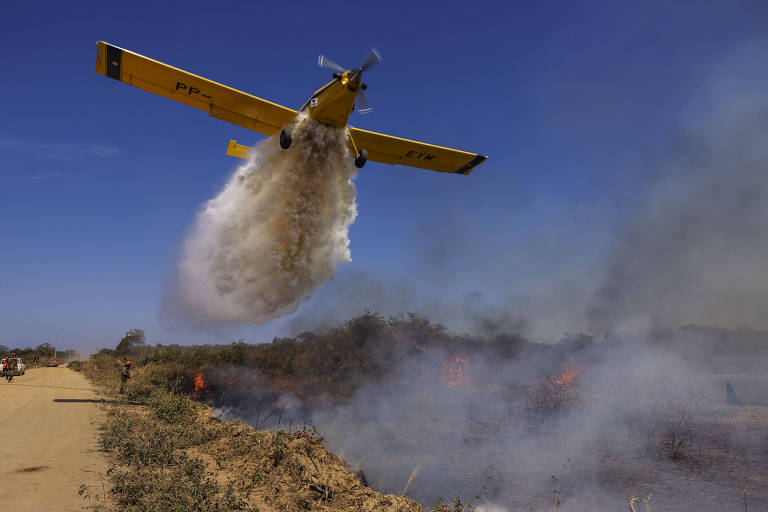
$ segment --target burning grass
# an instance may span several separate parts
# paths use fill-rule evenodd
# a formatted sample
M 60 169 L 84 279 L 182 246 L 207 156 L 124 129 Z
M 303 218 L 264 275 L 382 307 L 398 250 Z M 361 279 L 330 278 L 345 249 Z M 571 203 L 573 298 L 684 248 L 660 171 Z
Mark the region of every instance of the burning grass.
M 454 351 L 447 360 L 442 363 L 440 367 L 441 380 L 446 387 L 455 387 L 472 384 L 474 380 L 466 375 L 466 370 L 469 364 L 469 357 Z
M 583 398 L 581 393 L 575 385 L 574 381 L 581 371 L 575 364 L 569 361 L 565 371 L 559 377 L 544 377 L 526 390 L 527 408 L 528 413 L 538 418 L 545 418 L 549 417 L 583 403 Z

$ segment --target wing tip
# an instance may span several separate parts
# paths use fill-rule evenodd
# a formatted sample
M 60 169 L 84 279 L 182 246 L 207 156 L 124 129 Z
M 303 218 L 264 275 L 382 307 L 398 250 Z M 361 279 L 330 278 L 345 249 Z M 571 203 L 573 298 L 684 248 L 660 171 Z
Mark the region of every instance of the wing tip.
M 473 169 L 485 161 L 489 157 L 482 155 L 476 154 L 475 158 L 459 169 L 455 171 L 455 174 L 459 174 L 466 175 L 470 173 Z
M 123 50 L 108 43 L 103 41 L 97 41 L 97 57 L 96 72 L 105 76 L 121 81 L 122 54 Z

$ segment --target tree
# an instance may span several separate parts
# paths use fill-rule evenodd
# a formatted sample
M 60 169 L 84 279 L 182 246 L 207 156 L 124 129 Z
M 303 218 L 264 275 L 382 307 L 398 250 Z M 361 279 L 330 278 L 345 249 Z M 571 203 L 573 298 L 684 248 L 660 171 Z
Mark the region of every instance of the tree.
M 53 356 L 54 354 L 54 348 L 51 344 L 47 342 L 37 346 L 35 349 L 36 352 L 44 356 Z
M 143 329 L 130 329 L 117 345 L 115 349 L 115 356 L 120 357 L 131 354 L 135 354 L 146 346 L 145 334 Z

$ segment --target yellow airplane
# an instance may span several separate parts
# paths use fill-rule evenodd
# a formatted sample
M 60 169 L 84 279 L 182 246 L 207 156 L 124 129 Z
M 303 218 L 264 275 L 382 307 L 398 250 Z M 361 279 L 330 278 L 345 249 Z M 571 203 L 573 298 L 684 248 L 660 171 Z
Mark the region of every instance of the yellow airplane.
M 430 170 L 459 174 L 468 174 L 478 165 L 487 160 L 486 156 L 409 140 L 352 127 L 346 124 L 357 103 L 360 112 L 371 111 L 363 91 L 368 87 L 362 81 L 362 73 L 381 60 L 379 53 L 373 49 L 361 67 L 347 70 L 321 55 L 318 62 L 322 67 L 334 69 L 333 80 L 317 91 L 298 111 L 279 105 L 99 40 L 95 72 L 145 90 L 208 112 L 211 116 L 268 136 L 281 132 L 280 145 L 284 150 L 290 147 L 293 135 L 307 117 L 329 126 L 347 129 L 349 148 L 355 157 L 355 165 L 360 169 L 368 159 L 381 163 L 405 165 Z M 245 159 L 251 148 L 230 139 L 226 154 Z

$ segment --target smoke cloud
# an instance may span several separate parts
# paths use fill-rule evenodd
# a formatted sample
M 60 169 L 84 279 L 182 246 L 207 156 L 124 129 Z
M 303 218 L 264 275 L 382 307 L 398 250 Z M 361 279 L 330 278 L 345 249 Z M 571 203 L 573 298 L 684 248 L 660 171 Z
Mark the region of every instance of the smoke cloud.
M 199 215 L 194 228 L 185 243 L 178 275 L 177 298 L 196 320 L 261 323 L 291 313 L 323 282 L 333 277 L 337 265 L 350 260 L 348 229 L 356 217 L 356 191 L 352 181 L 356 174 L 346 143 L 345 131 L 322 126 L 308 119 L 296 133 L 290 150 L 280 150 L 276 135 L 260 143 L 251 154 L 247 163 L 238 169 L 218 196 L 206 203 Z
M 768 56 L 768 45 L 752 46 L 722 65 L 689 108 L 684 131 L 658 170 L 645 204 L 618 235 L 605 267 L 604 279 L 598 285 L 588 309 L 589 320 L 594 331 L 643 327 L 664 327 L 698 323 L 723 327 L 762 329 L 768 327 L 768 274 L 764 271 L 768 257 L 768 147 L 764 138 L 768 129 L 768 69 L 765 63 Z

